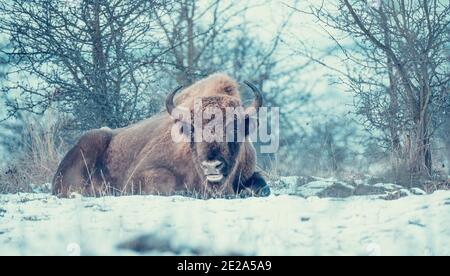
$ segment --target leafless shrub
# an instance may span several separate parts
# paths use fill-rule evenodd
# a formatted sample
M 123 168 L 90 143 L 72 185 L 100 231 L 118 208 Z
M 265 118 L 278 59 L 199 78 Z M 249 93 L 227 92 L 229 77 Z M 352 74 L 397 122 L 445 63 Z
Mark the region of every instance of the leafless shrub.
M 365 127 L 380 138 L 379 145 L 388 149 L 399 162 L 394 163 L 394 171 L 396 165 L 405 166 L 411 177 L 432 178 L 433 160 L 431 149 L 437 130 L 443 127 L 443 118 L 447 117 L 449 100 L 448 91 L 450 84 L 448 58 L 450 6 L 443 1 L 437 0 L 423 0 L 406 2 L 389 0 L 379 1 L 379 5 L 370 5 L 364 0 L 339 0 L 330 2 L 321 1 L 298 11 L 313 16 L 322 27 L 329 31 L 330 38 L 336 45 L 336 57 L 347 65 L 345 72 L 333 68 L 341 82 L 355 95 L 355 112 Z
M 40 191 L 48 191 L 49 187 L 48 183 L 50 183 L 65 149 L 65 144 L 61 138 L 60 133 L 64 126 L 64 120 L 52 120 L 47 118 L 39 120 L 34 118 L 30 118 L 25 121 L 25 126 L 21 146 L 18 143 L 18 151 L 12 157 L 6 167 L 0 170 L 0 193 L 10 193 Z

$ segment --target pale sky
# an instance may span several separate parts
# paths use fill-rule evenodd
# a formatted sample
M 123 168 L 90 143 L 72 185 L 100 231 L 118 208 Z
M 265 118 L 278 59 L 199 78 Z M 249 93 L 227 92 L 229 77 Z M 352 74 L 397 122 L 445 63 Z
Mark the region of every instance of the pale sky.
M 307 10 L 308 5 L 312 3 L 316 5 L 321 2 L 315 0 L 308 1 L 302 0 L 298 1 L 292 0 L 281 1 L 275 0 L 268 0 L 265 5 L 251 9 L 247 16 L 247 20 L 258 23 L 261 27 L 257 31 L 258 36 L 265 41 L 270 42 L 283 23 L 289 17 L 289 23 L 283 30 L 283 42 L 277 54 L 282 58 L 288 58 L 293 66 L 304 63 L 308 60 L 300 56 L 296 52 L 302 48 L 302 43 L 310 51 L 315 58 L 322 57 L 328 48 L 335 46 L 334 42 L 330 38 L 328 32 L 335 35 L 336 31 L 329 29 L 325 30 L 318 24 L 312 16 L 296 11 L 292 7 L 303 10 Z M 321 100 L 319 108 L 341 114 L 346 113 L 351 107 L 353 96 L 349 93 L 345 92 L 346 88 L 333 82 L 327 75 L 336 75 L 336 73 L 314 62 L 308 69 L 300 73 L 298 77 L 299 84 L 307 82 L 314 84 L 313 96 L 320 97 Z M 340 70 L 344 69 L 343 65 L 338 58 L 328 56 L 320 60 L 332 67 Z M 328 5 L 333 5 L 332 1 L 328 1 Z

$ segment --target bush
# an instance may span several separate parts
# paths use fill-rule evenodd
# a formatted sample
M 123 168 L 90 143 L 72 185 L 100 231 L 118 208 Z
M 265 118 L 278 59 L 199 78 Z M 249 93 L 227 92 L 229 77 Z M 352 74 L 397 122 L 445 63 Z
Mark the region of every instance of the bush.
M 0 169 L 0 193 L 10 193 L 40 191 L 48 191 L 49 187 L 48 183 L 51 183 L 55 171 L 66 149 L 65 143 L 63 141 L 61 134 L 65 124 L 64 120 L 54 119 L 50 116 L 44 116 L 39 119 L 31 118 L 24 120 L 24 125 L 22 137 L 17 147 L 17 152 L 13 154 L 11 159 L 4 168 Z

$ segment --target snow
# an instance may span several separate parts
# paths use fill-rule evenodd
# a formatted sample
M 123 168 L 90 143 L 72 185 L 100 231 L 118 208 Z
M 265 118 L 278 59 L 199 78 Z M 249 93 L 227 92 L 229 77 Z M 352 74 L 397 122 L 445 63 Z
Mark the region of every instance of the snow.
M 344 182 L 336 182 L 328 180 L 317 180 L 319 181 L 314 181 L 301 186 L 297 189 L 298 195 L 299 195 L 306 198 L 313 196 L 317 196 L 322 193 L 328 189 L 333 187 L 337 187 L 341 190 L 347 190 L 351 192 L 356 188 Z
M 312 255 L 450 255 L 450 191 L 439 191 L 429 195 L 413 195 L 390 201 L 372 197 L 320 198 L 313 196 L 306 198 L 288 195 L 272 196 L 267 198 L 227 199 L 202 200 L 176 196 L 171 197 L 143 196 L 61 199 L 45 194 L 0 195 L 0 255 L 98 255 L 173 254 Z M 141 252 L 131 250 L 137 248 L 138 243 Z

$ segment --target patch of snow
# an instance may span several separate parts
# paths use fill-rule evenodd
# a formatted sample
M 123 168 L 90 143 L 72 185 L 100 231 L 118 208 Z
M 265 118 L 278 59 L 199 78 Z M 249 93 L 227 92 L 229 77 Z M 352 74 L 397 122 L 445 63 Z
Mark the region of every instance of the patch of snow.
M 298 181 L 299 181 L 299 177 L 297 176 L 284 176 L 280 177 L 280 180 L 284 183 L 288 184 L 289 186 L 293 186 L 297 185 Z
M 50 192 L 52 188 L 52 184 L 50 183 L 47 183 L 43 184 L 30 184 L 30 186 L 33 192 L 36 193 L 48 193 Z
M 321 181 L 314 181 L 306 184 L 302 186 L 297 189 L 298 194 L 304 197 L 318 196 L 324 192 L 333 188 L 335 188 L 338 190 L 344 190 L 349 192 L 347 193 L 351 193 L 355 188 L 353 186 L 343 182 L 339 182 L 329 181 L 319 180 Z
M 355 189 L 355 188 L 354 186 L 349 184 L 345 182 L 337 182 L 335 183 L 339 184 L 344 187 L 348 189 Z
M 325 178 L 321 177 L 314 176 L 312 177 L 318 181 L 329 182 L 334 182 L 338 181 L 337 178 L 333 177 L 331 177 Z
M 182 254 L 218 254 L 271 255 L 450 255 L 450 191 L 438 191 L 431 195 L 411 196 L 391 201 L 366 197 L 332 198 L 320 198 L 313 196 L 306 199 L 288 195 L 229 200 L 223 199 L 202 200 L 177 196 L 170 197 L 144 196 L 61 199 L 45 194 L 0 195 L 0 255 L 89 255 Z M 123 244 L 133 244 L 137 240 L 147 243 L 146 252 L 137 252 Z M 309 188 L 322 187 L 330 182 L 316 181 Z
M 419 188 L 413 187 L 415 188 L 411 188 L 411 192 L 415 195 L 426 195 L 427 193 L 423 190 Z
M 277 194 L 275 195 L 286 194 L 294 194 L 297 188 L 299 181 L 299 177 L 297 176 L 289 176 L 285 177 L 280 177 L 280 179 L 269 184 L 271 187 L 272 193 Z
M 399 190 L 399 192 L 404 194 L 404 195 L 408 196 L 412 195 L 412 192 L 410 190 L 403 188 Z

